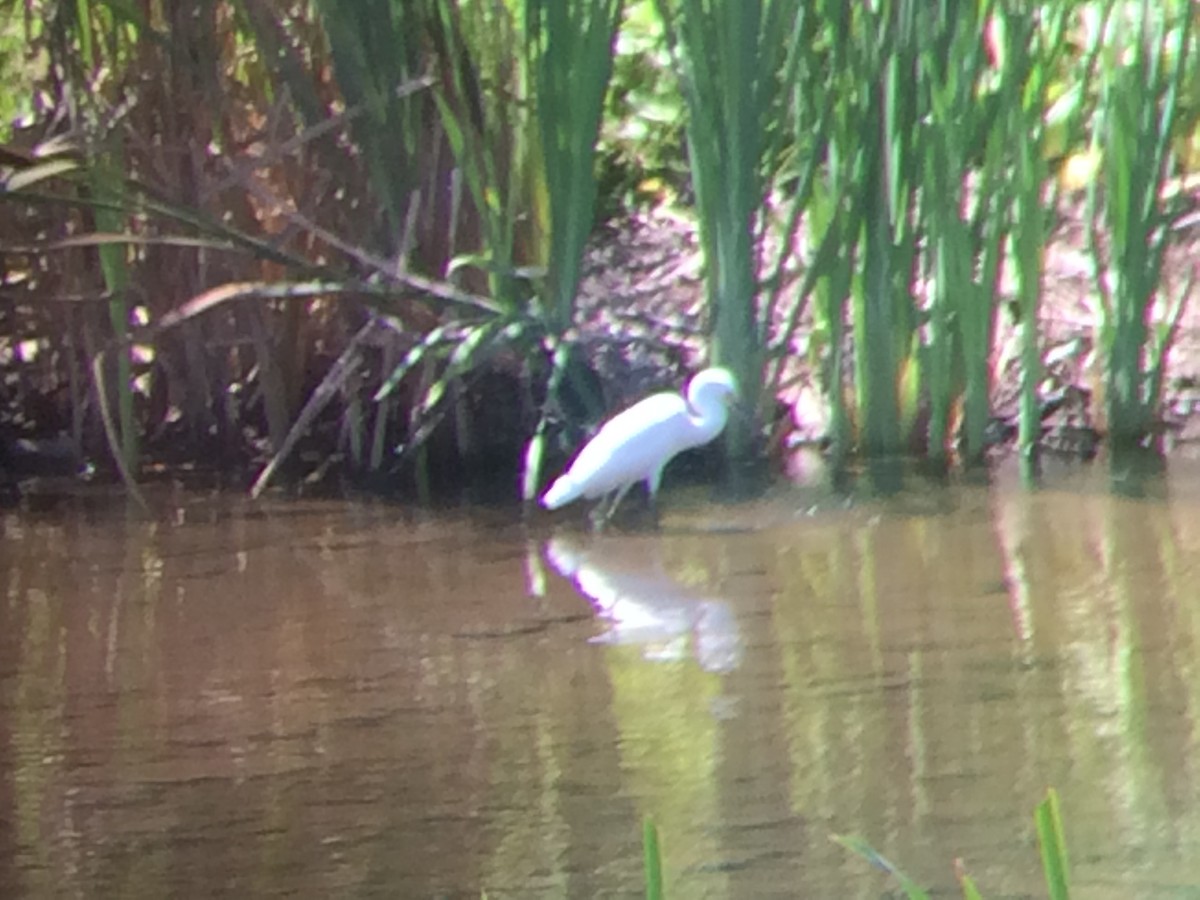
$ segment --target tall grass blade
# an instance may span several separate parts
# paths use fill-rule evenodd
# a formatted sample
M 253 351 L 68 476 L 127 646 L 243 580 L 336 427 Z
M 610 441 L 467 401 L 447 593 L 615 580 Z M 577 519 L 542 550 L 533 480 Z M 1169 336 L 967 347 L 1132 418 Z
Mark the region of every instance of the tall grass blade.
M 1069 900 L 1069 868 L 1066 845 L 1058 795 L 1054 788 L 1049 788 L 1045 799 L 1039 804 L 1035 812 L 1035 821 L 1044 873 L 1050 900 Z
M 975 883 L 973 878 L 967 873 L 964 861 L 960 857 L 954 862 L 955 873 L 960 885 L 963 894 L 964 900 L 984 900 Z
M 643 820 L 643 850 L 645 893 L 647 900 L 662 900 L 664 895 L 661 853 L 657 826 L 649 816 Z

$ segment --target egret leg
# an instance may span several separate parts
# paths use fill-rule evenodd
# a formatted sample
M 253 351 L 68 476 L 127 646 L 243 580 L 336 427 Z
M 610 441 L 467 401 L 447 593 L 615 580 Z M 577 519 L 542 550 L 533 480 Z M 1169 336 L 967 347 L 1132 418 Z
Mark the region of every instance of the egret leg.
M 648 504 L 653 523 L 656 527 L 660 522 L 659 508 L 657 498 L 658 491 L 662 476 L 662 468 L 660 467 L 656 472 L 652 473 L 650 477 L 645 480 L 648 500 Z
M 604 510 L 600 514 L 593 516 L 593 524 L 596 530 L 602 530 L 612 517 L 621 501 L 630 488 L 632 484 L 625 484 L 611 494 L 611 501 L 602 501 L 597 510 Z
M 657 499 L 657 490 L 648 488 L 647 494 L 649 511 L 652 523 L 656 528 L 660 523 L 659 505 Z
M 589 517 L 593 530 L 598 531 L 603 530 L 606 519 L 605 511 L 610 505 L 607 494 L 597 505 L 593 507 L 589 513 Z

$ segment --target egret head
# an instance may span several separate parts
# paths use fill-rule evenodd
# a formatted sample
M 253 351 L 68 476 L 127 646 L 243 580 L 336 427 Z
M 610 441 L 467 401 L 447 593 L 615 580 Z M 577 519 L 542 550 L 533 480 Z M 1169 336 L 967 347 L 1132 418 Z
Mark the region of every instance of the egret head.
M 694 414 L 708 407 L 717 406 L 727 409 L 738 399 L 738 387 L 736 378 L 728 369 L 721 367 L 711 367 L 700 372 L 692 379 L 687 388 L 687 401 Z

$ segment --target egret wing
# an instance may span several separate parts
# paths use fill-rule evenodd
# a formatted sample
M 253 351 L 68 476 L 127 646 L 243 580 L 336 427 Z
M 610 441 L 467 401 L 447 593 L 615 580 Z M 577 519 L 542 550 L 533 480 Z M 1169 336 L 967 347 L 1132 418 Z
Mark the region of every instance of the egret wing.
M 685 402 L 677 395 L 666 393 L 651 396 L 609 420 L 585 446 L 570 467 L 570 476 L 585 497 L 592 498 L 602 496 L 624 485 L 647 479 L 678 451 L 679 433 L 690 427 Z

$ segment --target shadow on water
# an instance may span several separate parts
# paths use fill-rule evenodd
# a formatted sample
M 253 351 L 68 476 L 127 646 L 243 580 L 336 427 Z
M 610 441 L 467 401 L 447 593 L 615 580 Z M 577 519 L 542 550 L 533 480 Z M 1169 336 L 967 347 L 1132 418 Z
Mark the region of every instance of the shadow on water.
M 26 506 L 0 515 L 0 893 L 4 896 L 420 896 L 505 897 L 636 896 L 641 891 L 640 819 L 653 815 L 663 837 L 670 897 L 880 897 L 887 879 L 828 840 L 830 833 L 858 834 L 934 891 L 957 893 L 952 861 L 961 857 L 988 897 L 1042 895 L 1030 813 L 1050 784 L 1061 792 L 1076 888 L 1083 897 L 1181 897 L 1200 891 L 1200 466 L 1183 458 L 1156 472 L 1121 461 L 1083 467 L 1047 462 L 1033 491 L 1012 466 L 970 477 L 870 472 L 834 488 L 776 485 L 754 500 L 713 505 L 698 490 L 667 493 L 661 528 L 590 535 L 578 517 L 518 516 L 503 507 L 431 511 L 377 504 L 268 500 L 254 505 L 222 493 L 161 492 L 150 521 L 111 501 Z
M 1136 449 L 1113 453 L 1108 456 L 1106 461 L 1110 475 L 1109 482 L 1110 488 L 1114 494 L 1134 499 L 1167 500 L 1166 461 L 1161 454 L 1148 450 Z

